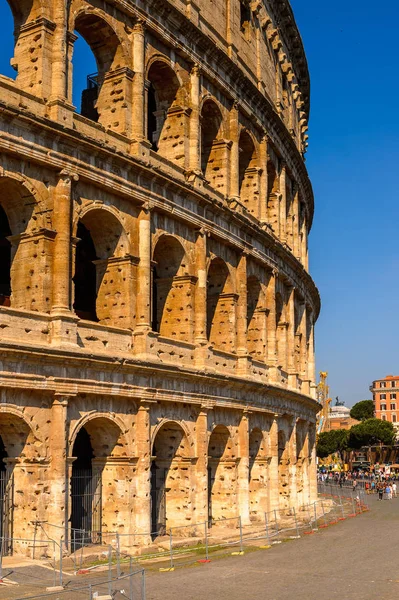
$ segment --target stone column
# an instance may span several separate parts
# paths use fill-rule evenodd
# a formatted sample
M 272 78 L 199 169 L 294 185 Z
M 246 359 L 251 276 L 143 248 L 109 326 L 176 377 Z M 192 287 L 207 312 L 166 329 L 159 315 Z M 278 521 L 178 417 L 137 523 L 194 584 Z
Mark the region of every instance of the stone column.
M 135 430 L 137 465 L 135 480 L 136 485 L 135 506 L 134 513 L 136 517 L 136 532 L 148 535 L 151 531 L 151 442 L 150 413 L 151 401 L 145 400 L 139 405 L 136 417 Z M 150 542 L 150 537 L 144 536 L 139 536 L 140 541 L 138 543 L 144 544 Z
M 318 495 L 317 490 L 317 473 L 316 450 L 316 422 L 310 422 L 309 425 L 309 467 L 308 471 L 309 483 L 310 497 L 309 502 L 313 502 L 317 500 Z
M 71 307 L 70 303 L 71 273 L 72 269 L 71 264 L 71 241 L 72 219 L 72 187 L 73 181 L 78 181 L 79 176 L 64 170 L 60 174 L 56 188 L 54 189 L 53 204 L 53 225 L 56 231 L 56 235 L 54 244 L 53 277 L 52 311 L 59 313 L 70 313 Z
M 289 441 L 289 458 L 290 462 L 289 469 L 289 492 L 290 506 L 297 506 L 298 501 L 297 496 L 297 421 L 295 417 L 292 417 L 291 424 L 291 433 Z
M 287 319 L 288 323 L 287 328 L 287 360 L 288 382 L 289 386 L 293 388 L 297 388 L 297 374 L 295 364 L 295 287 L 291 287 L 289 290 L 288 307 L 287 305 L 288 312 Z
M 294 194 L 293 203 L 293 250 L 294 256 L 298 259 L 300 258 L 299 253 L 300 232 L 299 225 L 299 192 L 296 190 Z
M 51 503 L 48 509 L 48 523 L 58 527 L 53 527 L 49 528 L 49 535 L 58 542 L 62 536 L 66 542 L 68 519 L 69 482 L 67 478 L 68 473 L 67 466 L 67 423 L 68 403 L 74 396 L 55 393 L 51 411 L 50 439 L 49 444 L 51 461 L 50 464 L 49 476 L 51 491 Z
M 195 363 L 198 368 L 204 368 L 206 360 L 208 343 L 207 334 L 207 267 L 206 263 L 207 253 L 207 231 L 201 228 L 197 233 L 197 237 L 195 251 L 196 269 L 197 281 L 195 291 L 195 330 L 194 341 L 197 347 L 195 351 Z
M 138 20 L 133 28 L 133 62 L 134 74 L 132 88 L 132 137 L 134 141 L 139 142 L 145 139 L 145 51 L 145 32 L 144 21 Z
M 238 430 L 239 444 L 239 453 L 240 451 L 237 473 L 237 487 L 238 513 L 241 517 L 241 521 L 243 525 L 250 525 L 249 494 L 249 431 L 248 412 L 245 410 L 241 419 Z
M 190 121 L 189 159 L 189 170 L 196 175 L 201 174 L 201 160 L 200 137 L 200 113 L 199 109 L 200 95 L 200 68 L 196 63 L 192 69 L 190 75 L 191 89 L 190 98 L 191 102 L 190 106 L 191 110 Z
M 196 512 L 196 522 L 203 522 L 208 521 L 208 446 L 209 439 L 208 436 L 208 412 L 211 408 L 205 404 L 201 406 L 200 411 L 197 417 L 196 428 L 196 454 L 197 460 L 195 468 L 196 478 L 196 492 L 195 496 Z
M 68 344 L 76 344 L 76 325 L 78 318 L 71 311 L 72 293 L 71 295 L 72 279 L 72 208 L 73 204 L 72 195 L 72 184 L 80 179 L 77 174 L 64 170 L 60 173 L 58 182 L 53 192 L 53 224 L 56 234 L 54 245 L 52 280 L 52 304 L 51 308 L 52 322 L 52 332 L 51 339 L 53 345 Z
M 269 453 L 270 457 L 269 470 L 269 510 L 279 510 L 279 477 L 278 444 L 278 429 L 279 431 L 278 423 L 279 415 L 274 413 L 269 435 Z
M 239 200 L 240 195 L 239 184 L 239 114 L 238 103 L 234 102 L 230 112 L 230 124 L 229 131 L 231 143 L 230 160 L 230 188 L 227 193 L 230 199 Z
M 286 165 L 283 163 L 281 170 L 280 177 L 280 210 L 279 221 L 280 225 L 279 238 L 282 243 L 286 242 L 286 220 L 287 200 L 286 177 Z
M 147 350 L 147 339 L 152 327 L 151 318 L 151 302 L 152 292 L 151 263 L 151 207 L 147 204 L 143 206 L 138 218 L 139 242 L 139 262 L 137 270 L 136 325 L 134 336 L 133 352 L 136 354 L 146 354 Z
M 308 359 L 308 378 L 310 382 L 310 395 L 315 398 L 316 396 L 316 392 L 315 388 L 316 380 L 315 356 L 314 345 L 314 328 L 313 317 L 311 314 L 310 319 L 311 328 L 309 340 Z
M 237 339 L 238 371 L 239 374 L 246 374 L 248 370 L 248 357 L 247 334 L 247 306 L 248 302 L 247 297 L 247 256 L 245 251 L 241 256 L 236 271 L 236 288 L 238 292 L 236 328 L 237 334 L 236 341 Z
M 270 274 L 269 280 L 266 291 L 266 307 L 268 312 L 267 315 L 267 364 L 269 368 L 269 378 L 271 382 L 275 382 L 277 379 L 277 354 L 276 331 L 276 283 L 277 271 L 273 270 Z
M 259 199 L 260 203 L 259 208 L 259 219 L 262 224 L 267 224 L 268 222 L 268 176 L 268 171 L 267 167 L 268 159 L 268 138 L 265 132 L 261 141 L 259 150 L 260 154 L 260 163 L 259 165 L 261 170 L 260 175 L 260 182 Z

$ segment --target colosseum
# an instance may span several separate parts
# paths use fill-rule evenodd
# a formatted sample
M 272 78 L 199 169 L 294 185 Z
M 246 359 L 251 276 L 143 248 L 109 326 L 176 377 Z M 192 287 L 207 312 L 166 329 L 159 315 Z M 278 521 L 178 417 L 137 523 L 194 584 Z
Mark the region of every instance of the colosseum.
M 38 521 L 70 540 L 72 530 L 84 530 L 90 538 L 109 532 L 149 534 L 177 526 L 241 516 L 243 525 L 259 522 L 265 511 L 303 505 L 316 498 L 315 420 L 319 406 L 315 398 L 314 327 L 320 308 L 319 294 L 309 274 L 307 241 L 314 210 L 312 189 L 304 163 L 309 107 L 309 77 L 304 49 L 288 0 L 7 0 L 14 20 L 14 53 L 9 57 L 16 77 L 0 75 L 0 348 L 0 507 L 2 536 L 31 539 Z M 88 75 L 78 107 L 73 104 L 75 76 L 85 65 L 75 63 L 74 46 L 80 38 L 88 44 L 97 64 L 97 73 Z

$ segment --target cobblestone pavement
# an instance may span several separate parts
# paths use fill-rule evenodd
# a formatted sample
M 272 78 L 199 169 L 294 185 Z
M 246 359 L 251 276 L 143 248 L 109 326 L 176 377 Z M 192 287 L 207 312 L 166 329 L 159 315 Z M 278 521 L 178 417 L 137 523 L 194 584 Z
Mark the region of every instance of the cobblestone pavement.
M 242 556 L 216 561 L 200 567 L 179 570 L 169 573 L 149 574 L 147 580 L 147 600 L 328 600 L 336 598 L 342 600 L 391 600 L 399 596 L 399 498 L 380 502 L 374 497 L 370 497 L 371 511 L 303 538 Z

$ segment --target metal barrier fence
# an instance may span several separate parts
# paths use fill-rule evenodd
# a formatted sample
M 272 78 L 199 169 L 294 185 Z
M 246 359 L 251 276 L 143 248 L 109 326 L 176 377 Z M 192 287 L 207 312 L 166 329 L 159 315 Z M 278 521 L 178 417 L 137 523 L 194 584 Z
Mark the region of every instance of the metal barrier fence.
M 38 590 L 33 594 L 29 596 L 29 591 L 16 600 L 31 600 L 40 598 L 52 600 L 70 600 L 85 599 L 94 600 L 100 597 L 104 599 L 115 600 L 146 600 L 146 588 L 145 573 L 144 569 L 137 569 L 126 574 L 110 577 L 106 574 L 91 581 L 83 585 L 75 583 L 68 585 L 63 589 L 59 589 L 42 592 Z

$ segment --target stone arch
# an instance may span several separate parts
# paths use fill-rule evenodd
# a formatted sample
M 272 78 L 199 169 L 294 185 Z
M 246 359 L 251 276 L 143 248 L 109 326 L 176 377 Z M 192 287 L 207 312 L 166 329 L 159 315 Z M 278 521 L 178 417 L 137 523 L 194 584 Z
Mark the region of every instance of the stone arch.
M 186 429 L 181 423 L 171 420 L 166 420 L 159 424 L 154 433 L 152 439 L 151 491 L 151 512 L 153 536 L 163 534 L 167 528 L 188 525 L 192 517 L 193 503 L 191 496 L 192 467 L 190 442 Z
M 216 348 L 230 352 L 234 352 L 236 345 L 236 326 L 235 322 L 236 302 L 237 298 L 233 286 L 233 280 L 231 276 L 230 271 L 225 261 L 218 257 L 212 258 L 208 269 L 207 292 L 207 337 L 211 344 Z
M 242 129 L 239 138 L 239 189 L 240 199 L 242 203 L 246 208 L 250 214 L 257 218 L 259 217 L 259 188 L 260 184 L 259 177 L 259 161 L 257 145 L 251 133 L 247 129 Z
M 127 105 L 127 100 L 131 83 L 129 74 L 130 60 L 125 51 L 129 44 L 124 44 L 114 26 L 113 20 L 105 12 L 86 6 L 75 13 L 71 11 L 73 18 L 70 24 L 70 28 L 83 38 L 90 48 L 94 56 L 97 67 L 97 73 L 87 75 L 87 87 L 82 93 L 82 105 L 81 114 L 90 120 L 97 121 L 105 127 L 126 134 L 129 120 L 128 113 L 131 104 Z M 72 78 L 71 76 L 68 97 L 72 99 Z M 116 117 L 115 113 L 115 99 L 120 107 Z M 73 61 L 71 55 L 70 69 L 73 77 Z
M 251 430 L 249 437 L 249 493 L 250 515 L 251 520 L 262 520 L 269 507 L 269 479 L 267 453 L 267 446 L 264 434 L 260 428 L 256 427 Z
M 164 56 L 155 55 L 149 62 L 147 66 L 147 80 L 149 84 L 147 95 L 147 137 L 154 151 L 165 157 L 172 158 L 177 162 L 182 162 L 176 149 L 184 143 L 186 133 L 185 126 L 185 120 L 183 116 L 185 100 L 181 82 L 176 72 L 172 67 L 170 62 Z
M 201 169 L 206 180 L 209 181 L 210 185 L 222 193 L 226 192 L 225 178 L 227 171 L 227 144 L 223 138 L 224 128 L 224 122 L 222 112 L 217 102 L 212 98 L 206 97 L 202 103 L 201 112 Z
M 103 323 L 122 327 L 129 322 L 130 314 L 129 291 L 130 267 L 129 252 L 130 246 L 127 234 L 121 221 L 115 213 L 107 208 L 90 208 L 81 214 L 75 224 L 77 241 L 75 256 L 75 266 L 73 279 L 75 287 L 74 302 L 74 309 L 78 317 Z
M 162 234 L 157 240 L 153 254 L 153 297 L 152 314 L 153 330 L 159 332 L 162 336 L 187 342 L 191 342 L 193 338 L 194 318 L 193 304 L 195 280 L 190 275 L 190 266 L 187 254 L 183 246 L 177 238 L 171 235 Z
M 267 194 L 267 215 L 268 221 L 274 232 L 278 237 L 279 233 L 279 220 L 280 198 L 280 182 L 279 175 L 273 160 L 269 159 L 267 163 L 267 179 L 268 183 Z
M 286 416 L 279 419 L 278 442 L 278 460 L 279 486 L 280 508 L 286 509 L 290 506 L 291 480 L 291 462 L 292 458 L 291 453 L 291 439 L 293 427 L 292 418 L 291 416 Z
M 266 296 L 264 287 L 259 279 L 254 275 L 249 275 L 247 279 L 247 344 L 249 354 L 254 358 L 261 361 L 265 361 L 266 356 L 267 334 L 267 323 Z
M 227 426 L 223 425 L 216 425 L 213 429 L 208 441 L 208 491 L 209 521 L 231 518 L 237 516 L 237 458 L 232 436 Z
M 1 304 L 28 310 L 48 310 L 48 290 L 50 286 L 48 258 L 50 251 L 51 240 L 41 228 L 42 220 L 38 213 L 39 209 L 35 188 L 22 177 L 16 177 L 5 175 L 0 177 L 0 250 L 2 258 L 1 271 Z
M 3 404 L 0 408 L 0 516 L 0 534 L 5 537 L 24 538 L 30 538 L 32 534 L 32 521 L 42 517 L 40 502 L 37 494 L 43 491 L 41 482 L 43 462 L 47 454 L 46 444 L 36 434 L 24 414 L 14 407 Z M 5 542 L 5 548 L 12 549 L 14 543 L 10 540 Z
M 75 540 L 75 548 L 88 543 L 100 541 L 102 533 L 116 530 L 123 532 L 124 525 L 128 526 L 130 513 L 129 476 L 129 449 L 124 430 L 123 425 L 109 415 L 95 413 L 86 416 L 76 424 L 70 437 L 69 453 L 74 459 L 70 474 L 70 518 L 71 528 L 75 530 L 71 538 Z
M 275 300 L 276 304 L 276 343 L 278 366 L 285 372 L 287 368 L 287 342 L 288 328 L 286 304 L 285 300 L 281 292 L 277 292 Z

